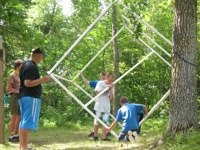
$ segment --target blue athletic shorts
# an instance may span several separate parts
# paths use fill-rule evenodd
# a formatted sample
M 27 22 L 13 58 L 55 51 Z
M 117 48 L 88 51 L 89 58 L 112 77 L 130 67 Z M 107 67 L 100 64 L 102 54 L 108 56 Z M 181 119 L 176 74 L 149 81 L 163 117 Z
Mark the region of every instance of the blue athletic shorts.
M 109 118 L 109 114 L 108 113 L 95 111 L 95 114 L 98 118 L 99 116 L 99 120 L 100 119 L 107 125 L 109 125 L 110 121 Z M 98 125 L 99 123 L 97 119 L 94 119 L 94 124 Z
M 21 119 L 19 127 L 23 129 L 36 130 L 37 130 L 38 126 L 39 117 L 40 109 L 40 100 L 41 102 L 40 98 L 36 98 L 30 97 L 26 96 L 28 97 L 22 97 L 22 98 L 18 100 L 20 108 L 21 114 Z

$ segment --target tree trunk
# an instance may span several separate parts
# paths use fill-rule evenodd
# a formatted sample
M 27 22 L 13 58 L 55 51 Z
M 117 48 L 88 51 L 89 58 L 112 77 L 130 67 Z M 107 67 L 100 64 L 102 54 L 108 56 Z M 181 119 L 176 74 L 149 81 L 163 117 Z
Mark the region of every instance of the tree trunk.
M 119 76 L 119 55 L 118 48 L 117 39 L 116 37 L 113 41 L 114 58 L 114 72 L 115 78 L 116 80 Z M 119 101 L 118 92 L 118 83 L 116 83 L 114 87 L 114 92 L 113 107 L 113 115 L 116 116 L 118 108 Z M 116 24 L 116 6 L 114 5 L 112 9 L 112 36 L 113 36 L 117 33 Z
M 191 127 L 198 128 L 198 124 L 197 101 L 197 73 L 196 71 L 197 67 L 196 62 L 197 64 L 197 57 L 196 59 L 197 53 L 197 0 L 175 0 L 174 26 L 173 39 L 174 42 L 172 60 L 172 70 L 171 91 L 169 117 L 168 131 L 172 135 L 179 131 L 185 132 Z
M 3 50 L 2 43 L 2 36 L 0 36 L 0 144 L 4 144 L 4 82 L 3 78 L 4 72 L 4 62 L 5 62 Z

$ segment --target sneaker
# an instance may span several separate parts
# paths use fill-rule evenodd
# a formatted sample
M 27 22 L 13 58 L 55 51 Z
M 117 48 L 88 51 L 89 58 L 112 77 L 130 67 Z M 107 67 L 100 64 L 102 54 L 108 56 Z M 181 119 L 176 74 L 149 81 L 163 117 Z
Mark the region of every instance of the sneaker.
M 132 131 L 128 131 L 128 138 L 130 142 L 130 143 L 134 143 L 133 132 Z
M 137 132 L 134 131 L 132 134 L 133 135 L 136 142 L 139 142 L 140 141 L 140 137 L 138 136 Z
M 11 142 L 18 142 L 19 140 L 20 139 L 16 140 L 18 139 L 14 137 L 9 137 L 8 141 Z
M 105 135 L 110 136 L 111 136 L 111 133 L 109 132 Z
M 93 137 L 94 141 L 98 141 L 98 137 Z
M 107 138 L 103 139 L 101 140 L 103 141 L 111 141 L 111 139 Z
M 19 141 L 19 135 L 13 137 L 15 138 L 18 143 Z
M 87 136 L 90 137 L 94 137 L 94 132 L 92 132 Z

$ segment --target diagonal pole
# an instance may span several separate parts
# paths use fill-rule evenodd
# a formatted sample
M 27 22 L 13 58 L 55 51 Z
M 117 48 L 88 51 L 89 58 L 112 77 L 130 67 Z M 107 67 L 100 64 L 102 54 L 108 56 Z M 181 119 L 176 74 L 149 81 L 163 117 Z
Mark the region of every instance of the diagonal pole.
M 80 86 L 76 83 L 70 80 L 64 78 L 53 73 L 52 74 L 52 75 L 59 79 L 61 79 L 65 81 L 69 82 L 73 84 L 84 93 L 89 97 L 92 98 L 94 98 Z M 107 113 L 110 115 L 113 120 L 115 120 L 115 117 L 109 112 Z M 118 124 L 121 126 L 121 125 L 119 122 Z M 82 107 L 82 109 L 83 109 L 83 108 Z
M 50 77 L 59 85 L 66 91 L 69 96 L 70 96 L 80 105 L 92 116 L 96 119 L 99 121 L 97 122 L 100 122 L 104 127 L 108 127 L 105 123 L 98 118 L 95 114 L 82 103 L 74 94 L 70 92 L 71 91 L 67 89 L 53 74 L 50 74 Z M 111 134 L 117 138 L 118 140 L 118 135 L 113 131 L 111 131 Z
M 155 105 L 154 106 L 148 113 L 146 117 L 141 120 L 139 124 L 140 125 L 154 112 L 165 99 L 169 96 L 170 92 L 170 90 L 168 90 L 163 97 L 159 100 L 157 104 Z
M 90 65 L 101 52 L 115 39 L 119 34 L 120 32 L 121 34 L 121 32 L 124 28 L 124 26 L 122 26 L 122 28 L 115 34 L 116 35 L 112 37 L 101 49 L 93 58 L 89 61 L 81 71 L 82 72 Z M 75 80 L 79 75 L 78 73 L 74 78 L 73 80 Z
M 149 24 L 138 15 L 134 12 L 132 12 L 133 15 L 146 26 L 148 27 L 159 36 L 165 41 L 172 46 L 172 42 L 170 41 L 159 32 L 157 31 L 159 30 L 157 30 L 152 26 Z M 128 10 L 128 7 L 125 5 L 121 3 L 122 6 L 127 10 Z
M 113 5 L 118 1 L 116 0 L 108 6 L 97 18 L 85 31 L 75 42 L 66 52 L 60 59 L 61 60 L 57 61 L 57 63 L 53 66 L 51 70 L 47 72 L 47 74 L 51 74 L 58 66 L 67 56 L 82 40 L 87 34 L 90 30 L 92 30 L 95 25 L 99 22 L 108 11 L 112 6 Z
M 112 83 L 115 84 L 121 80 L 123 78 L 134 69 L 139 65 L 151 55 L 154 53 L 153 51 L 151 52 L 141 60 L 135 65 L 126 72 L 120 77 L 116 80 Z M 95 99 L 101 95 L 110 88 L 108 87 L 107 87 L 103 90 L 93 98 L 86 104 L 84 105 L 86 106 L 90 105 Z

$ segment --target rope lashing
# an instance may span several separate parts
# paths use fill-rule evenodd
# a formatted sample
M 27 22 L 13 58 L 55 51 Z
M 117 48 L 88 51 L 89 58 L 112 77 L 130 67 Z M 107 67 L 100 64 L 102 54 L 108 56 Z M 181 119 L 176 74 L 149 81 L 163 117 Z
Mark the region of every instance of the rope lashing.
M 174 54 L 176 54 L 180 59 L 186 63 L 186 80 L 187 84 L 186 87 L 186 91 L 188 94 L 190 90 L 189 81 L 189 68 L 188 70 L 189 66 L 190 65 L 191 65 L 195 67 L 197 67 L 197 64 L 195 64 L 189 61 L 185 58 L 183 56 L 179 51 L 175 50 L 174 49 Z

